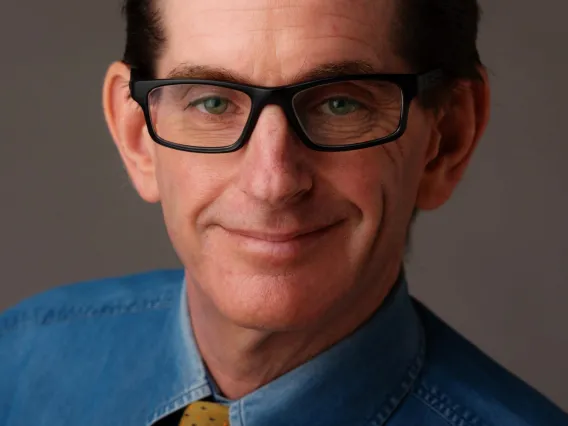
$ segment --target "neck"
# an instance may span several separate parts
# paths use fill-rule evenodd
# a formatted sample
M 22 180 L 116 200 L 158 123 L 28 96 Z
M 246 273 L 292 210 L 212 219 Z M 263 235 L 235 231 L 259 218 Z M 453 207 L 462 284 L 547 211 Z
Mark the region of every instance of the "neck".
M 354 295 L 351 301 L 344 303 L 345 309 L 336 313 L 326 320 L 308 329 L 290 332 L 259 330 L 240 327 L 223 316 L 194 282 L 187 282 L 189 308 L 195 339 L 201 355 L 210 373 L 224 396 L 229 399 L 239 399 L 303 364 L 329 348 L 352 333 L 368 319 L 380 306 L 396 282 L 400 268 L 400 263 L 392 267 L 378 281 L 375 275 L 371 285 L 361 286 L 360 294 Z

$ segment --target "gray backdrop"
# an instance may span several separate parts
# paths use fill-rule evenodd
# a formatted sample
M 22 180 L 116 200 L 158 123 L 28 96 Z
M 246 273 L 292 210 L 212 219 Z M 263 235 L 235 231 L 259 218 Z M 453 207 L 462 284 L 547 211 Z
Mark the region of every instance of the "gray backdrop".
M 568 182 L 566 126 L 567 121 L 568 27 L 565 22 L 568 11 L 567 0 L 487 0 L 482 2 L 485 11 L 480 39 L 481 54 L 493 74 L 493 119 L 464 182 L 452 201 L 438 212 L 422 215 L 418 221 L 408 267 L 412 292 L 482 349 L 568 410 L 568 313 L 565 306 L 568 295 L 568 234 L 566 223 L 568 208 L 565 189 Z M 166 235 L 158 207 L 141 203 L 130 186 L 104 124 L 100 104 L 102 79 L 107 65 L 121 54 L 124 40 L 119 1 L 30 0 L 3 2 L 0 17 L 0 136 L 0 256 L 3 276 L 0 282 L 0 309 L 50 287 L 79 280 L 178 265 Z

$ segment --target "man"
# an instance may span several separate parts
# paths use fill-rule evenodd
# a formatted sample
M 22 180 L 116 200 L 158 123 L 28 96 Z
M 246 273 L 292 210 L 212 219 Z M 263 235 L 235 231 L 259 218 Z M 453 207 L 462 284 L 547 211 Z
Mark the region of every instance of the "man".
M 133 184 L 144 201 L 161 204 L 171 240 L 185 271 L 162 271 L 59 288 L 26 301 L 3 314 L 0 332 L 0 422 L 4 426 L 42 425 L 222 425 L 241 426 L 344 425 L 439 426 L 568 425 L 568 417 L 531 388 L 494 363 L 408 295 L 402 264 L 410 224 L 415 211 L 436 209 L 448 200 L 465 170 L 489 118 L 489 82 L 476 50 L 478 10 L 475 0 L 302 0 L 127 0 L 127 44 L 124 60 L 109 67 L 104 86 L 104 108 L 108 125 Z

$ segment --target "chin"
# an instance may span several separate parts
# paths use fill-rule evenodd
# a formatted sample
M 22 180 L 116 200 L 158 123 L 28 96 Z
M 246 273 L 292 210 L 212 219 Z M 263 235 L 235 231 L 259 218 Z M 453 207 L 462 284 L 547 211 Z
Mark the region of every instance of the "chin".
M 318 324 L 348 296 L 353 289 L 358 265 L 352 259 L 358 256 L 350 256 L 344 232 L 339 227 L 326 233 L 295 241 L 280 243 L 261 241 L 239 236 L 228 236 L 216 229 L 211 233 L 198 258 L 186 259 L 185 264 L 194 265 L 190 270 L 202 296 L 212 303 L 217 311 L 234 324 L 245 328 L 280 331 L 304 329 Z
M 220 288 L 208 289 L 214 303 L 219 311 L 233 323 L 241 327 L 251 329 L 278 331 L 290 331 L 309 328 L 321 321 L 328 311 L 339 297 L 334 297 L 333 287 L 328 278 L 315 279 L 312 275 L 308 281 L 297 275 L 272 276 L 256 276 L 247 278 L 249 279 L 227 280 L 220 281 L 226 283 Z M 326 288 L 317 288 L 323 284 Z

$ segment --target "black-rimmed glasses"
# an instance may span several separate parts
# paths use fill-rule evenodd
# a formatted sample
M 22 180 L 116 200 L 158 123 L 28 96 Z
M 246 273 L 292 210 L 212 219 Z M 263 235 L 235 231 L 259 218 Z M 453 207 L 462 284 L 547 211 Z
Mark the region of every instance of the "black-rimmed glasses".
M 400 138 L 406 129 L 411 101 L 420 93 L 438 84 L 443 78 L 443 73 L 438 70 L 422 74 L 369 74 L 334 77 L 285 86 L 270 88 L 228 82 L 196 79 L 141 80 L 133 68 L 130 86 L 132 98 L 142 107 L 150 135 L 159 144 L 179 150 L 203 153 L 224 153 L 238 150 L 247 142 L 264 107 L 270 104 L 275 104 L 282 108 L 292 129 L 307 147 L 321 151 L 345 151 L 366 148 L 386 143 Z

